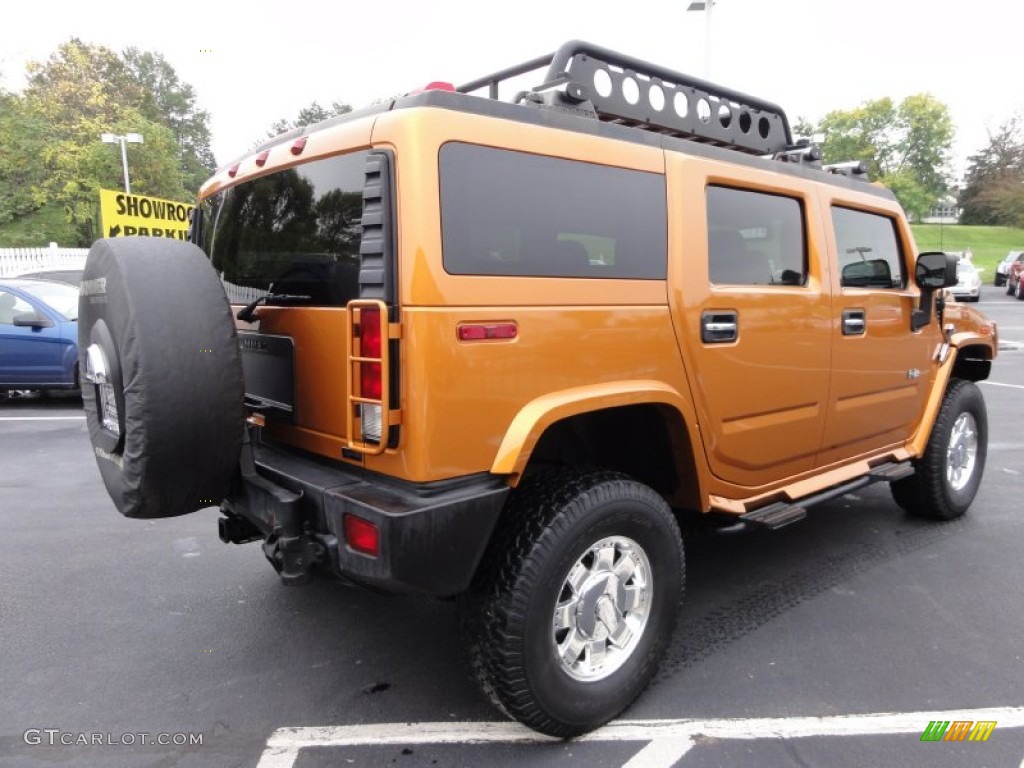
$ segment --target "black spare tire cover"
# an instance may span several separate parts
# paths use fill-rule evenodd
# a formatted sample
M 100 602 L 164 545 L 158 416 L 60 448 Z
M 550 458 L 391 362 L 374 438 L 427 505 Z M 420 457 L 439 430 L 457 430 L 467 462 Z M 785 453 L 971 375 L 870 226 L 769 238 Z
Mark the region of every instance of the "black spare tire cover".
M 238 466 L 244 422 L 244 389 L 241 359 L 233 317 L 220 280 L 203 252 L 193 244 L 164 238 L 130 237 L 99 240 L 90 249 L 80 290 L 78 327 L 83 399 L 90 437 L 103 481 L 118 510 L 128 518 L 170 518 L 221 503 Z M 96 383 L 98 370 L 111 385 L 105 389 Z M 109 402 L 111 395 L 118 412 L 115 419 Z

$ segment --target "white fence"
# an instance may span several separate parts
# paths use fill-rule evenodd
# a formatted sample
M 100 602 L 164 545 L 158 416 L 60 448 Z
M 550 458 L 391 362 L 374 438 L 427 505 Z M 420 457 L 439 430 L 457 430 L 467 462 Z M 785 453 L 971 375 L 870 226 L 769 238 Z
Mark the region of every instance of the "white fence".
M 0 277 L 11 276 L 27 271 L 46 268 L 57 267 L 79 268 L 83 267 L 89 250 L 85 248 L 59 248 L 56 243 L 50 243 L 49 247 L 0 248 Z

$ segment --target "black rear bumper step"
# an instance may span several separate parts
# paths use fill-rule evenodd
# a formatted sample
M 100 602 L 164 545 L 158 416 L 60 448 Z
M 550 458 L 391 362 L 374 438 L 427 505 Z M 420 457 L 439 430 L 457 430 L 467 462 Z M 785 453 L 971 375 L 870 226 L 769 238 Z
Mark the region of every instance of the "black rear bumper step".
M 739 517 L 743 523 L 775 530 L 803 519 L 807 514 L 807 508 L 816 504 L 833 499 L 879 481 L 891 482 L 911 476 L 915 470 L 911 461 L 889 462 L 872 468 L 868 474 L 853 480 L 792 502 L 774 502 L 747 512 Z

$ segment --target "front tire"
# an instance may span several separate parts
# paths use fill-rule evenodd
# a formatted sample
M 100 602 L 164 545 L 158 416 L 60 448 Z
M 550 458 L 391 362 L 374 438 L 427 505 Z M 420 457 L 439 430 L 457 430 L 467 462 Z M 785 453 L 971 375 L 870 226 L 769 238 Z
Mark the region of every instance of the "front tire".
M 611 720 L 633 702 L 653 676 L 671 634 L 682 593 L 684 573 L 683 549 L 678 526 L 665 501 L 653 490 L 617 472 L 560 469 L 539 475 L 517 490 L 496 531 L 470 595 L 463 602 L 464 627 L 473 669 L 483 690 L 502 711 L 530 727 L 553 736 L 568 737 L 587 732 Z
M 890 484 L 894 500 L 909 514 L 916 517 L 938 520 L 951 520 L 964 514 L 974 499 L 981 482 L 987 455 L 987 412 L 982 394 L 973 382 L 954 378 L 950 383 L 923 456 L 917 462 L 914 476 Z

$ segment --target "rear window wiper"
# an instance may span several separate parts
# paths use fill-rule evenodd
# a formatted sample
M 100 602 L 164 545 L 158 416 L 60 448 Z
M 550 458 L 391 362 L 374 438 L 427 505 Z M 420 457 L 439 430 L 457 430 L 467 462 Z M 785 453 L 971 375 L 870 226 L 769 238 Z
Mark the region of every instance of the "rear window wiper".
M 269 293 L 259 297 L 244 307 L 236 314 L 236 318 L 245 322 L 251 322 L 255 319 L 256 315 L 255 311 L 260 304 L 272 302 L 280 304 L 289 304 L 299 302 L 312 300 L 312 296 L 306 295 L 297 295 L 278 293 Z

